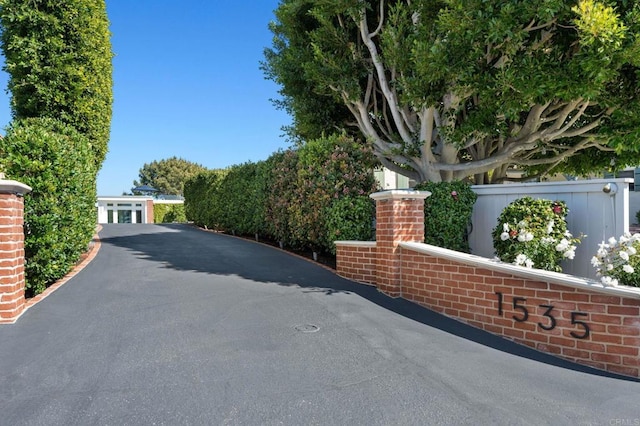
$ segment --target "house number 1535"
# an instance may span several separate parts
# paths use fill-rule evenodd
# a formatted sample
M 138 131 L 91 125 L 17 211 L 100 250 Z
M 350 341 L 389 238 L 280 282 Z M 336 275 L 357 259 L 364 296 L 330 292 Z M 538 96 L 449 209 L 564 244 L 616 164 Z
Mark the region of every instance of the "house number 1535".
M 585 339 L 589 337 L 590 333 L 589 324 L 581 320 L 580 318 L 589 316 L 587 313 L 573 311 L 571 313 L 571 324 L 576 326 L 580 329 L 578 332 L 574 331 L 569 332 L 571 336 L 577 339 Z M 529 310 L 525 304 L 527 299 L 522 297 L 513 297 L 512 302 L 512 308 L 517 313 L 511 316 L 516 322 L 526 322 L 529 318 Z M 545 322 L 538 322 L 538 327 L 546 331 L 553 330 L 557 325 L 557 319 L 553 314 L 554 306 L 552 305 L 542 304 L 538 306 L 544 309 L 542 316 L 546 318 Z M 498 315 L 503 316 L 504 295 L 500 292 L 496 292 L 498 300 Z

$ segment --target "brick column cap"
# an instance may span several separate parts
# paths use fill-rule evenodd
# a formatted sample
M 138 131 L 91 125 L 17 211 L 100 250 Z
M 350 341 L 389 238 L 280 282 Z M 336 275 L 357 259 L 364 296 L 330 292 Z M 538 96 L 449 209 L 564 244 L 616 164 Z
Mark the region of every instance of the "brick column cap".
M 17 181 L 11 180 L 0 179 L 0 193 L 6 194 L 10 194 L 23 195 L 28 193 L 32 191 L 32 188 L 27 185 Z
M 432 194 L 428 191 L 406 190 L 400 190 L 396 189 L 394 190 L 390 190 L 378 192 L 370 194 L 370 199 L 371 198 L 377 201 L 379 200 L 400 199 L 421 199 L 423 200 L 427 198 Z

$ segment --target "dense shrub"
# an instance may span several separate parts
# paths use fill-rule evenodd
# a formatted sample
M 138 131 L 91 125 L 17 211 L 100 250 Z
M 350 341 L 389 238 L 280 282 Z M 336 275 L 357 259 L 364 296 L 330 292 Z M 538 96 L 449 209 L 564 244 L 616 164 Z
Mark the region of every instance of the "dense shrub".
M 263 185 L 264 177 L 262 172 L 263 166 L 258 163 L 249 162 L 240 165 L 232 166 L 220 183 L 214 197 L 214 208 L 219 230 L 245 235 L 259 233 L 264 227 L 264 196 Z
M 462 252 L 469 252 L 468 235 L 470 231 L 473 207 L 477 197 L 468 184 L 461 181 L 455 182 L 442 182 L 438 183 L 428 182 L 416 185 L 415 189 L 428 191 L 432 193 L 425 201 L 425 243 Z
M 371 232 L 371 214 L 362 214 L 364 207 L 358 196 L 366 196 L 377 189 L 372 171 L 376 162 L 372 152 L 345 135 L 337 135 L 309 142 L 296 150 L 292 149 L 275 153 L 266 160 L 258 163 L 247 163 L 231 167 L 223 177 L 213 177 L 205 173 L 197 176 L 185 183 L 185 206 L 187 218 L 202 226 L 212 226 L 222 231 L 253 235 L 260 234 L 296 249 L 310 248 L 315 251 L 331 251 L 337 232 L 347 232 L 351 229 L 366 229 Z M 358 211 L 350 216 L 345 210 L 348 203 L 333 205 L 336 201 L 346 197 L 351 198 Z M 330 230 L 328 223 L 330 217 L 332 221 Z M 357 220 L 363 223 L 352 223 Z
M 294 246 L 294 242 L 290 212 L 297 201 L 297 185 L 298 151 L 290 149 L 272 154 L 266 162 L 265 171 L 265 210 L 266 230 L 274 239 L 284 245 Z
M 374 237 L 374 232 L 373 221 L 375 217 L 375 202 L 369 197 L 365 195 L 357 196 L 349 195 L 351 196 L 342 197 L 334 200 L 326 212 L 326 218 L 328 234 L 328 240 L 332 243 L 337 240 L 356 241 L 371 241 Z M 335 254 L 335 246 L 332 244 L 331 252 Z
M 372 171 L 376 163 L 372 151 L 342 133 L 310 141 L 300 148 L 297 175 L 296 202 L 292 204 L 290 210 L 293 240 L 302 246 L 308 247 L 316 251 L 330 251 L 333 245 L 329 237 L 327 222 L 328 210 L 334 200 L 348 196 L 367 195 L 376 190 L 376 183 Z
M 18 180 L 32 187 L 32 191 L 25 199 L 25 250 L 26 264 L 25 273 L 27 294 L 32 295 L 42 292 L 47 285 L 64 276 L 86 250 L 95 230 L 96 218 L 95 206 L 96 198 L 95 178 L 97 171 L 94 162 L 86 160 L 92 157 L 91 146 L 87 139 L 72 127 L 54 119 L 44 117 L 14 121 L 0 147 L 0 154 L 7 177 Z
M 215 229 L 217 225 L 214 207 L 216 192 L 219 185 L 228 171 L 219 169 L 217 170 L 208 170 L 200 173 L 186 181 L 184 187 L 184 195 L 185 199 L 184 204 L 186 220 L 194 222 L 197 226 L 201 226 L 206 228 Z
M 154 203 L 154 223 L 163 223 L 186 222 L 184 204 L 174 204 Z
M 561 271 L 560 262 L 564 259 L 573 259 L 575 255 L 575 249 L 579 239 L 573 237 L 567 228 L 566 217 L 568 210 L 565 202 L 540 199 L 534 199 L 528 196 L 517 199 L 504 208 L 492 233 L 494 248 L 500 260 L 522 266 L 559 272 Z
M 10 75 L 8 87 L 12 95 L 11 103 L 14 118 L 48 117 L 58 119 L 75 128 L 91 142 L 92 152 L 85 161 L 91 159 L 98 168 L 106 156 L 112 110 L 112 55 L 108 19 L 104 0 L 66 0 L 62 1 L 40 0 L 3 0 L 0 9 L 0 18 L 2 50 L 5 58 L 5 69 Z

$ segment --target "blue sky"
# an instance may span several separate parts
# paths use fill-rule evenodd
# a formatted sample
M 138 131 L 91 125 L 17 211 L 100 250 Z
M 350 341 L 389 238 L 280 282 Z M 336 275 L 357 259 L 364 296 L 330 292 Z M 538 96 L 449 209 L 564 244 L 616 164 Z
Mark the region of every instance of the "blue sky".
M 210 168 L 221 168 L 250 161 L 264 160 L 275 151 L 289 146 L 280 129 L 291 121 L 285 112 L 276 109 L 269 100 L 278 97 L 278 85 L 266 79 L 259 68 L 265 47 L 270 47 L 272 36 L 268 27 L 279 0 L 262 0 L 248 3 L 235 0 L 183 0 L 179 2 L 164 0 L 107 0 L 107 8 L 112 32 L 114 99 L 109 152 L 98 177 L 98 195 L 117 195 L 130 190 L 140 168 L 151 161 L 177 156 Z M 0 127 L 5 128 L 10 122 L 9 95 L 4 93 L 0 101 Z M 5 89 L 7 77 L 3 71 L 0 83 Z

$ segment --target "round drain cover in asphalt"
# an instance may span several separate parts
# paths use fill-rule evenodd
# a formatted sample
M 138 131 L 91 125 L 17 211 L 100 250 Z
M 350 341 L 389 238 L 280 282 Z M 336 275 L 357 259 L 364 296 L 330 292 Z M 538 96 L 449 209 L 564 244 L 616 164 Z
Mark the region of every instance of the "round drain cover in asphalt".
M 306 333 L 311 333 L 319 331 L 319 327 L 315 325 L 310 324 L 306 324 L 304 325 L 297 325 L 293 328 L 298 331 Z

